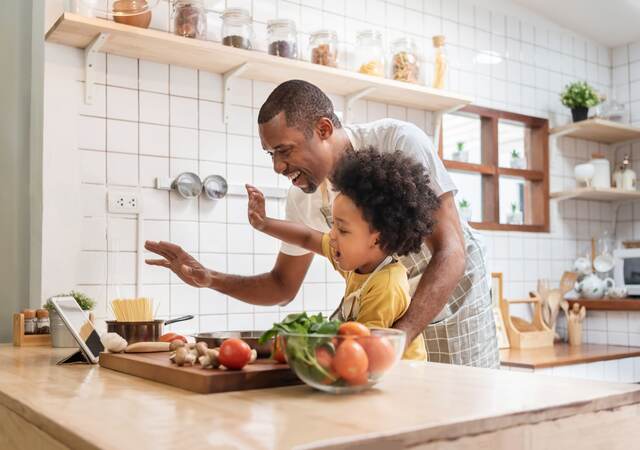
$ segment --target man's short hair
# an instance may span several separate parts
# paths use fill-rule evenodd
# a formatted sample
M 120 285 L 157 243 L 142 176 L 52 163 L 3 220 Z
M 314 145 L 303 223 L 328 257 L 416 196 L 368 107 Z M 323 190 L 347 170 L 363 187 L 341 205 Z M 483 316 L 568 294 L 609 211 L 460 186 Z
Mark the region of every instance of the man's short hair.
M 282 83 L 274 89 L 260 109 L 258 117 L 258 124 L 264 124 L 272 119 L 281 112 L 284 112 L 287 126 L 296 128 L 302 131 L 308 139 L 313 135 L 313 130 L 318 120 L 325 117 L 331 120 L 335 128 L 341 128 L 341 123 L 334 111 L 332 102 L 324 92 L 316 86 L 303 80 L 290 80 Z

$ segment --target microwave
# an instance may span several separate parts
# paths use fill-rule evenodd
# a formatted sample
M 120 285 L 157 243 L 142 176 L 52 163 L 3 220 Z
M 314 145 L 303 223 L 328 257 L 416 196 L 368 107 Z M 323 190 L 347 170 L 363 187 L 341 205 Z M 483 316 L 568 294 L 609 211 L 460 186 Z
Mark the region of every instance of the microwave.
M 629 296 L 640 296 L 640 248 L 630 248 L 628 249 L 619 249 L 614 251 L 614 259 L 615 263 L 614 268 L 614 280 L 616 286 L 626 286 Z

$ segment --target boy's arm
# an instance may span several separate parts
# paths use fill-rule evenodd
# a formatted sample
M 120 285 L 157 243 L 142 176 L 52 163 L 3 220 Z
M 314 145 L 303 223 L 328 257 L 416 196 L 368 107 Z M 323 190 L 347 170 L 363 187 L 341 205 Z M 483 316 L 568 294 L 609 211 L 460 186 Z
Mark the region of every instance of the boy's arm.
M 254 228 L 276 238 L 286 242 L 306 249 L 315 253 L 322 254 L 322 239 L 323 233 L 297 223 L 270 218 L 266 216 L 264 195 L 256 188 L 247 184 L 246 187 L 249 199 L 248 206 L 248 215 L 249 221 Z

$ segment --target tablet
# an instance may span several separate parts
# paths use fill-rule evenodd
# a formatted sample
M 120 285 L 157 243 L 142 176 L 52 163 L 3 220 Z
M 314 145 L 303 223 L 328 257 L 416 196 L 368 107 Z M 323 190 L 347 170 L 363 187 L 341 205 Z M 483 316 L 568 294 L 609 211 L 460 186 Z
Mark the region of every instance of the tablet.
M 100 354 L 104 349 L 99 336 L 88 316 L 80 307 L 73 297 L 68 296 L 66 297 L 55 297 L 51 299 L 54 307 L 62 319 L 68 329 L 77 342 L 81 350 L 92 363 L 97 363 Z

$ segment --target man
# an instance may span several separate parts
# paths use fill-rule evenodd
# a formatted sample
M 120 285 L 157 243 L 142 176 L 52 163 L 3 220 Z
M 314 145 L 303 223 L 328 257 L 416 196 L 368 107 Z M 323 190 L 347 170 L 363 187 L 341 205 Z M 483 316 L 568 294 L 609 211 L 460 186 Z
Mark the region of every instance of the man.
M 439 197 L 441 205 L 435 215 L 436 225 L 431 235 L 425 237 L 421 252 L 401 259 L 408 271 L 413 297 L 408 311 L 393 327 L 406 331 L 409 343 L 420 333 L 424 333 L 429 361 L 499 368 L 499 356 L 485 264 L 480 244 L 466 223 L 461 223 L 454 201 L 455 187 L 427 135 L 414 125 L 396 120 L 386 119 L 367 124 L 342 126 L 334 111 L 330 99 L 316 86 L 300 80 L 292 80 L 281 84 L 273 91 L 260 110 L 258 118 L 260 138 L 264 149 L 271 155 L 275 172 L 288 177 L 294 186 L 289 190 L 286 208 L 286 218 L 324 232 L 329 231 L 331 220 L 331 204 L 334 194 L 328 185 L 328 176 L 345 151 L 373 147 L 381 151 L 400 150 L 409 154 L 425 166 L 430 176 L 430 186 Z M 286 304 L 294 298 L 302 283 L 314 255 L 302 249 L 283 243 L 273 269 L 268 273 L 252 276 L 236 276 L 205 268 L 179 247 L 170 243 L 146 242 L 145 247 L 165 259 L 147 260 L 148 264 L 168 267 L 185 282 L 193 286 L 210 288 L 252 304 L 265 306 Z

